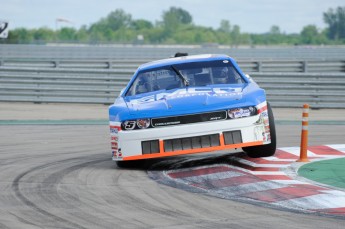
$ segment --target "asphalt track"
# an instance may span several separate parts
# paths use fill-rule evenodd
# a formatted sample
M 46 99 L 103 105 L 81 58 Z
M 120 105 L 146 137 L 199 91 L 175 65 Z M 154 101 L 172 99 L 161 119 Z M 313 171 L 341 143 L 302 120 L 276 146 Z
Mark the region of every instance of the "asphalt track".
M 120 169 L 110 160 L 108 126 L 102 124 L 107 115 L 107 106 L 38 104 L 16 104 L 0 103 L 0 110 L 0 228 L 255 228 L 344 228 L 344 218 L 322 216 L 315 214 L 306 214 L 298 212 L 278 210 L 244 202 L 233 201 L 206 195 L 194 193 L 160 184 L 150 178 L 146 171 L 159 163 L 154 169 L 168 170 L 175 168 L 182 164 L 188 164 L 189 157 L 174 158 L 152 161 L 137 169 Z M 319 123 L 310 127 L 310 145 L 340 144 L 345 142 L 344 135 L 345 126 L 335 124 L 344 122 L 345 110 L 317 110 L 310 112 L 311 120 Z M 301 126 L 297 124 L 301 114 L 299 109 L 273 109 L 277 120 L 278 147 L 298 146 Z M 205 158 L 190 166 L 204 166 L 210 163 L 208 154 Z M 15 120 L 25 120 L 29 123 L 14 125 Z M 72 123 L 76 120 L 83 120 L 83 123 Z M 71 122 L 60 123 L 67 120 Z

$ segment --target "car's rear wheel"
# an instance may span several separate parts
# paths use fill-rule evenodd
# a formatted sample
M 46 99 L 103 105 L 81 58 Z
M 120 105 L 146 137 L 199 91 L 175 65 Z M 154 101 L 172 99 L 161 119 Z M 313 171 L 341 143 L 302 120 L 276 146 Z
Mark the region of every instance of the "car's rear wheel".
M 269 103 L 267 103 L 268 116 L 269 120 L 270 132 L 271 139 L 271 143 L 269 144 L 257 146 L 244 147 L 242 148 L 244 152 L 246 152 L 248 156 L 253 158 L 266 157 L 272 156 L 275 154 L 276 148 L 276 134 L 274 118 L 273 113 L 271 107 Z

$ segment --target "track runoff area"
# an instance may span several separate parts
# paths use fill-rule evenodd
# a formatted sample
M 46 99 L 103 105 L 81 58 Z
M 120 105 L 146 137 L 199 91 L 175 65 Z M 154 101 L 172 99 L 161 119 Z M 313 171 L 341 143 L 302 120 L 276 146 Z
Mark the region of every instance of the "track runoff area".
M 224 164 L 215 164 L 206 166 L 194 167 L 161 171 L 153 170 L 148 172 L 149 176 L 153 179 L 163 184 L 197 193 L 201 193 L 226 199 L 237 200 L 275 208 L 308 213 L 315 213 L 343 217 L 345 218 L 345 182 L 343 176 L 345 169 L 345 145 L 326 145 L 320 146 L 308 147 L 307 155 L 311 163 L 299 162 L 295 162 L 299 159 L 300 147 L 291 147 L 279 148 L 274 157 L 260 158 L 250 158 L 243 154 L 233 157 Z
M 148 172 L 149 176 L 153 179 L 163 184 L 197 193 L 201 193 L 221 198 L 242 201 L 274 208 L 306 213 L 311 213 L 345 218 L 345 145 L 334 145 L 312 146 L 308 147 L 308 115 L 309 107 L 306 103 L 303 108 L 301 139 L 301 147 L 291 147 L 279 148 L 274 156 L 263 158 L 252 158 L 248 157 L 244 154 L 238 154 L 237 156 L 225 159 L 226 163 L 222 164 L 216 164 L 163 171 L 153 170 Z

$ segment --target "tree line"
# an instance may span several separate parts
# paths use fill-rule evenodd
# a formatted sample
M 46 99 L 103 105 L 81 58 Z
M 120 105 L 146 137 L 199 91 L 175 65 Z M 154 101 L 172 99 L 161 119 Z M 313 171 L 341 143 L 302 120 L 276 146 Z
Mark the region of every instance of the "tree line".
M 66 42 L 95 44 L 114 43 L 155 44 L 215 44 L 236 46 L 242 45 L 320 45 L 345 44 L 345 7 L 338 7 L 323 13 L 323 19 L 327 27 L 322 30 L 318 29 L 315 25 L 305 25 L 300 33 L 289 34 L 282 32 L 278 26 L 273 25 L 267 33 L 258 34 L 248 33 L 243 33 L 238 25 L 232 25 L 229 20 L 221 20 L 218 28 L 207 27 L 194 24 L 192 16 L 189 12 L 181 8 L 175 7 L 170 7 L 167 11 L 163 11 L 161 20 L 153 23 L 147 20 L 139 19 L 134 20 L 131 15 L 121 9 L 117 9 L 98 21 L 88 26 L 85 25 L 78 29 L 70 27 L 64 27 L 55 30 L 43 27 L 36 29 L 32 29 L 18 28 L 10 31 L 7 39 L 2 41 L 2 43 L 17 44 L 36 43 Z

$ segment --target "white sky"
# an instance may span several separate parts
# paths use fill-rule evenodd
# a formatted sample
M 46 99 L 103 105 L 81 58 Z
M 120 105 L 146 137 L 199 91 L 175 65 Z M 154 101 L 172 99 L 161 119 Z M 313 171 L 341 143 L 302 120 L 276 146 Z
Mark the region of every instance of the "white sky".
M 239 25 L 242 32 L 261 33 L 268 32 L 272 25 L 278 25 L 282 32 L 291 33 L 299 33 L 304 26 L 312 24 L 321 29 L 326 27 L 323 21 L 323 12 L 325 12 L 330 8 L 335 8 L 339 6 L 345 7 L 345 0 L 339 0 L 236 0 L 137 0 L 57 0 L 53 1 L 49 0 L 0 0 L 0 20 L 7 20 L 10 24 L 10 29 L 20 27 L 31 28 L 48 27 L 54 29 L 61 26 L 72 26 L 79 29 L 82 25 L 89 25 L 108 15 L 112 11 L 118 9 L 122 9 L 127 13 L 131 14 L 133 19 L 145 19 L 154 22 L 161 20 L 163 11 L 168 10 L 171 6 L 180 7 L 187 11 L 192 15 L 194 24 L 216 28 L 218 28 L 222 19 L 229 20 L 231 25 Z M 70 24 L 61 22 L 56 25 L 56 18 L 62 18 L 70 20 L 74 24 Z

